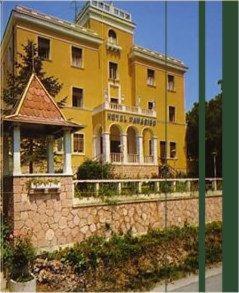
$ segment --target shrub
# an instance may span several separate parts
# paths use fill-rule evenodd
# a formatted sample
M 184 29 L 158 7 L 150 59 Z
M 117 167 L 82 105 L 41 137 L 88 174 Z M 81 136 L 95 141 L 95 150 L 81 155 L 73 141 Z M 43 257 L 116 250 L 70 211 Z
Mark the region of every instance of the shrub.
M 2 256 L 4 268 L 8 273 L 13 280 L 20 282 L 24 282 L 32 279 L 31 270 L 32 265 L 34 260 L 37 255 L 28 235 L 18 235 L 18 236 L 10 234 L 9 228 L 5 228 L 3 234 L 3 254 Z
M 55 258 L 59 259 L 74 267 L 76 273 L 84 280 L 84 285 L 80 285 L 75 291 L 147 291 L 156 282 L 166 279 L 174 279 L 184 275 L 189 272 L 195 272 L 198 268 L 198 227 L 186 225 L 183 227 L 172 227 L 161 230 L 159 229 L 150 229 L 147 234 L 139 236 L 132 236 L 130 229 L 125 235 L 114 234 L 110 239 L 97 236 L 91 237 L 73 247 L 50 253 L 46 256 L 48 259 Z M 206 260 L 207 264 L 211 264 L 221 261 L 221 222 L 214 222 L 206 225 Z
M 101 162 L 88 159 L 87 159 L 80 165 L 77 171 L 77 179 L 82 179 L 80 180 L 89 179 L 107 179 L 112 178 L 112 165 L 108 163 L 101 163 Z

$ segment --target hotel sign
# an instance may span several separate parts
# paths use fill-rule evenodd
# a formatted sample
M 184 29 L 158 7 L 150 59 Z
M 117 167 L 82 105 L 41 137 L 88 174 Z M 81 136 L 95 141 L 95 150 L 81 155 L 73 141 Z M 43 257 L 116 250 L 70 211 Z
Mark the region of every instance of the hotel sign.
M 130 115 L 122 114 L 108 113 L 107 115 L 107 119 L 110 121 L 121 122 L 125 123 L 129 123 L 141 125 L 148 126 L 156 126 L 156 119 L 152 118 L 142 117 Z

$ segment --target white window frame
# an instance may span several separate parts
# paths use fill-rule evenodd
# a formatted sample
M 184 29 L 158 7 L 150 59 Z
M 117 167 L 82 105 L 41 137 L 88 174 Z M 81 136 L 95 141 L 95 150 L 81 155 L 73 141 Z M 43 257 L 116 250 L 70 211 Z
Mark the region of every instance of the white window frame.
M 38 54 L 39 43 L 38 40 L 40 38 L 44 39 L 49 40 L 49 58 L 47 59 L 41 59 L 44 61 L 52 61 L 51 54 L 52 48 L 51 50 L 52 46 L 52 43 L 50 38 L 42 35 L 38 35 L 37 38 L 37 55 L 40 57 Z
M 176 117 L 177 110 L 176 112 L 176 106 L 172 105 L 169 105 L 168 108 L 168 122 L 171 123 L 176 123 L 177 119 L 176 120 L 177 115 Z M 174 109 L 174 121 L 170 121 L 170 107 L 173 107 Z
M 147 85 L 150 86 L 155 87 L 156 83 L 155 82 L 156 77 L 156 73 L 155 69 L 149 68 L 147 68 Z M 152 83 L 148 81 L 150 80 L 148 74 L 149 70 L 153 71 L 154 72 L 154 76 L 152 80 L 154 81 Z
M 73 155 L 85 155 L 85 133 L 78 131 L 80 132 L 77 132 L 73 133 L 71 138 L 72 140 L 72 150 L 71 150 Z M 83 152 L 74 152 L 74 134 L 82 134 L 83 136 Z
M 173 159 L 171 160 L 177 159 L 177 143 L 174 141 L 170 141 L 169 144 L 169 159 Z M 175 145 L 175 157 L 171 157 L 171 143 L 174 143 Z
M 83 109 L 84 107 L 84 98 L 85 92 L 83 88 L 81 87 L 75 86 L 71 86 L 71 107 L 74 109 Z M 73 106 L 73 88 L 81 89 L 83 93 L 83 96 L 82 101 L 83 99 L 82 103 L 82 107 Z
M 108 64 L 108 80 L 112 81 L 116 82 L 114 81 L 119 81 L 119 63 L 118 63 L 114 61 L 109 61 Z M 110 63 L 118 64 L 117 65 L 117 70 L 116 79 L 114 79 L 110 77 L 110 65 L 109 67 Z
M 175 90 L 176 88 L 176 82 L 175 75 L 171 73 L 168 73 L 167 76 L 167 91 L 173 92 L 177 91 Z M 173 89 L 171 89 L 169 88 L 169 84 L 168 80 L 169 76 L 173 76 Z
M 71 66 L 75 68 L 82 69 L 84 68 L 84 51 L 82 47 L 74 45 L 71 45 L 70 48 L 70 56 Z M 81 66 L 77 66 L 73 64 L 72 51 L 72 49 L 73 47 L 79 49 L 81 49 L 82 54 L 81 57 L 82 55 L 81 60 Z

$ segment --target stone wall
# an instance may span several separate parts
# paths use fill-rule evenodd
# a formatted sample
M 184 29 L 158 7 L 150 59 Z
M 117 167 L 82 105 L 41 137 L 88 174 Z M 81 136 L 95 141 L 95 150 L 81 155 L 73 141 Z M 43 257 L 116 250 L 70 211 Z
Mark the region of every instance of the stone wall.
M 158 175 L 159 168 L 157 167 L 159 166 L 151 165 L 113 165 L 113 172 L 117 177 L 122 178 L 126 177 L 127 178 L 150 178 L 155 175 Z
M 47 249 L 80 241 L 92 235 L 102 235 L 109 236 L 113 232 L 126 232 L 131 228 L 133 233 L 146 233 L 149 228 L 165 227 L 165 211 L 167 208 L 167 225 L 182 225 L 186 222 L 192 224 L 198 224 L 198 198 L 194 197 L 177 198 L 173 198 L 166 200 L 154 200 L 142 202 L 132 202 L 109 205 L 103 204 L 99 205 L 77 206 L 73 205 L 73 186 L 72 177 L 59 176 L 53 178 L 60 181 L 61 185 L 59 192 L 49 192 L 45 193 L 36 191 L 32 192 L 28 186 L 32 177 L 13 177 L 13 191 L 12 204 L 13 208 L 14 230 L 17 232 L 25 230 L 31 231 L 33 243 L 39 248 L 43 249 Z M 207 221 L 220 220 L 222 211 L 221 202 L 221 196 L 211 196 L 206 198 L 206 217 Z

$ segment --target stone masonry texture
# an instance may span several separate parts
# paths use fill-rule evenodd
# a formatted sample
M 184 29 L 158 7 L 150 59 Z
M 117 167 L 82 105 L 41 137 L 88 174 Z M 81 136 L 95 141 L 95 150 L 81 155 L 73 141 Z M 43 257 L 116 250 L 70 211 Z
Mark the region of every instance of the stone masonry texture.
M 165 227 L 165 211 L 167 207 L 167 226 L 177 225 L 181 227 L 184 223 L 193 224 L 198 224 L 198 198 L 190 197 L 178 199 L 150 201 L 109 205 L 73 206 L 73 181 L 71 176 L 65 176 L 53 177 L 61 182 L 60 192 L 42 193 L 29 191 L 28 183 L 31 177 L 13 177 L 13 196 L 10 198 L 13 202 L 9 204 L 14 225 L 13 229 L 16 232 L 28 231 L 32 237 L 33 244 L 40 249 L 51 249 L 56 247 L 79 242 L 92 235 L 100 235 L 108 237 L 114 232 L 121 232 L 125 233 L 129 230 L 136 234 L 146 233 L 149 228 L 161 228 Z M 221 220 L 222 208 L 221 196 L 211 196 L 206 198 L 206 218 L 207 222 Z

